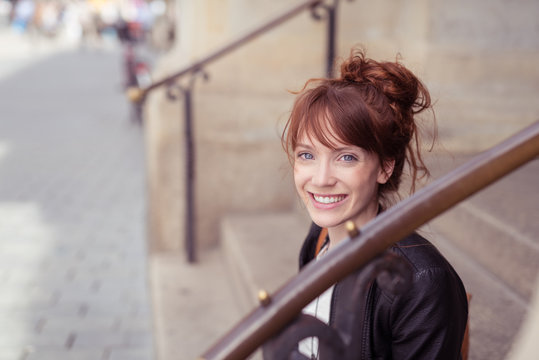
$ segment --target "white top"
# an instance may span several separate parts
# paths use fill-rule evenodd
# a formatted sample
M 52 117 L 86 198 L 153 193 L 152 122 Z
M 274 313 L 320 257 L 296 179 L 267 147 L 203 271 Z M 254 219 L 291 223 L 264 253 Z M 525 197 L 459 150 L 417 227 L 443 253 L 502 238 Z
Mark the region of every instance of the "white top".
M 334 285 L 333 285 L 304 308 L 302 312 L 305 314 L 311 315 L 319 319 L 329 325 L 329 321 L 331 306 L 331 301 L 334 288 Z M 299 342 L 299 352 L 311 359 L 318 359 L 318 339 L 314 337 L 309 337 Z M 317 257 L 317 259 L 327 252 L 329 244 L 326 244 L 320 251 Z

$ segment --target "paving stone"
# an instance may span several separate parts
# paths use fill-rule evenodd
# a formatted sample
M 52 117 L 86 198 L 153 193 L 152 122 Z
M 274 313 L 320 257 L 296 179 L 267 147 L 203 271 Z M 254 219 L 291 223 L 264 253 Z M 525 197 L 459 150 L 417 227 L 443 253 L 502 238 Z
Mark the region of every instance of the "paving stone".
M 98 329 L 107 332 L 118 332 L 120 329 L 121 319 L 116 317 L 91 317 L 93 318 L 85 317 L 50 317 L 48 318 L 41 318 L 38 324 L 40 334 L 41 333 L 55 332 L 62 331 L 86 332 Z
M 148 328 L 147 330 L 135 330 L 123 331 L 126 337 L 127 343 L 131 346 L 136 347 L 134 348 L 141 347 L 152 348 L 153 344 L 153 340 L 151 332 Z
M 114 331 L 91 330 L 87 331 L 80 331 L 72 333 L 72 341 L 71 348 L 75 349 L 90 348 L 103 348 L 101 349 L 109 348 L 115 346 L 128 346 L 128 339 L 127 334 L 120 332 Z
M 78 349 L 66 350 L 63 348 L 34 348 L 27 352 L 27 354 L 24 358 L 24 360 L 102 360 L 106 360 L 105 355 L 106 357 L 105 351 L 100 349 Z
M 144 347 L 139 349 L 123 348 L 115 348 L 111 349 L 107 360 L 127 360 L 125 359 L 134 360 L 145 360 L 151 358 L 154 356 L 152 347 Z
M 0 308 L 6 308 L 10 310 L 21 309 L 49 309 L 52 305 L 53 299 L 52 295 L 47 298 L 39 299 L 41 298 L 28 298 L 30 297 L 22 298 L 21 296 L 14 294 L 10 294 L 5 297 L 0 298 Z
M 42 318 L 40 316 L 24 314 L 24 316 L 20 316 L 16 314 L 5 312 L 0 312 L 0 335 L 9 332 L 32 331 L 36 331 L 37 328 Z
M 5 360 L 20 360 L 23 358 L 24 352 L 20 347 L 12 347 L 14 348 L 6 347 L 0 347 L 0 359 Z
M 11 347 L 20 346 L 21 348 L 27 346 L 49 346 L 64 347 L 68 340 L 70 333 L 69 331 L 64 331 L 52 332 L 44 334 L 39 334 L 35 332 L 35 329 L 20 329 L 18 332 L 12 329 L 3 332 L 0 338 L 0 347 Z

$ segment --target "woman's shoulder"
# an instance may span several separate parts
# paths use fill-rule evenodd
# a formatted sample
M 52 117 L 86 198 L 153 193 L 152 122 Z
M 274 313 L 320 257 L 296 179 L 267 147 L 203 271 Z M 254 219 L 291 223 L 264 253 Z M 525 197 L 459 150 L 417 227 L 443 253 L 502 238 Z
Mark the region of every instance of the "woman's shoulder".
M 450 264 L 432 243 L 419 234 L 415 232 L 401 240 L 394 245 L 391 250 L 408 261 L 413 268 L 415 273 L 427 272 L 438 272 L 440 270 L 449 270 L 454 271 Z M 433 271 L 437 269 L 438 271 Z
M 431 302 L 433 298 L 442 301 L 450 301 L 453 305 L 458 303 L 464 309 L 467 303 L 465 288 L 458 274 L 452 266 L 447 260 L 432 243 L 417 233 L 413 233 L 397 243 L 391 250 L 402 257 L 411 265 L 412 271 L 412 282 L 411 287 L 400 300 L 415 298 L 413 302 L 417 302 L 419 298 L 424 298 Z M 387 299 L 387 297 L 392 301 L 394 297 L 384 292 Z

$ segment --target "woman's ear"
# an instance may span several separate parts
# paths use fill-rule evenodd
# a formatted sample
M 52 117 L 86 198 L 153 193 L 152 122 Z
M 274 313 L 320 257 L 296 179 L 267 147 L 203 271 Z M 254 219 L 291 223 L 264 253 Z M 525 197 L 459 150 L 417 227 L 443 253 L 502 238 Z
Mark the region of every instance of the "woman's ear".
M 392 174 L 394 169 L 395 161 L 396 160 L 389 160 L 385 162 L 384 162 L 382 167 L 381 168 L 378 176 L 377 181 L 380 184 L 384 184 L 388 181 Z

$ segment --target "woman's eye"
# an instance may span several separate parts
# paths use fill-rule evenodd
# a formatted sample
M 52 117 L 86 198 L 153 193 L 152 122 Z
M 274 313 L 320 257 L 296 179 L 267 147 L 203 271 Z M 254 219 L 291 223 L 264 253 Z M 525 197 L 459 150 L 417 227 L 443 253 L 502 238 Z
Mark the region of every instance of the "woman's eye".
M 349 162 L 357 160 L 358 159 L 354 156 L 349 154 L 346 154 L 341 157 L 342 160 L 346 162 Z
M 305 160 L 311 160 L 313 159 L 313 155 L 309 153 L 299 153 L 298 156 L 298 158 Z

